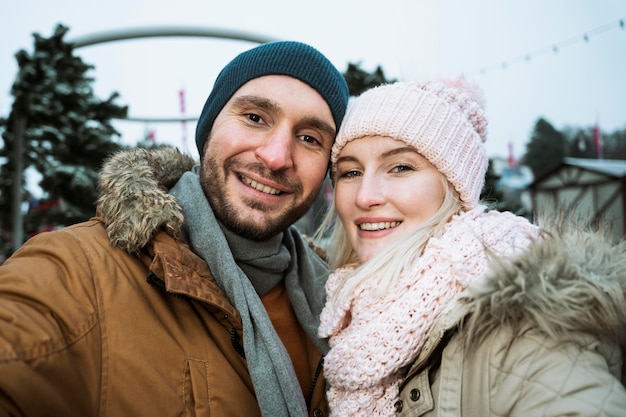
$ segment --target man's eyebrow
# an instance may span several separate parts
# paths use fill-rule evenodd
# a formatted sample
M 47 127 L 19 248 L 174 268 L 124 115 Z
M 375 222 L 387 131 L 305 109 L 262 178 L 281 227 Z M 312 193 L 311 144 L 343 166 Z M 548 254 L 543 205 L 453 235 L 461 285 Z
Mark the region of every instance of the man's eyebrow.
M 281 113 L 282 111 L 281 107 L 274 101 L 264 97 L 252 95 L 242 95 L 244 96 L 235 97 L 233 101 L 233 106 L 240 108 L 248 106 L 253 105 L 269 112 Z
M 334 138 L 337 132 L 332 126 L 323 120 L 319 118 L 315 117 L 308 117 L 302 120 L 302 124 L 310 126 L 314 128 L 322 131 L 329 135 L 332 138 Z

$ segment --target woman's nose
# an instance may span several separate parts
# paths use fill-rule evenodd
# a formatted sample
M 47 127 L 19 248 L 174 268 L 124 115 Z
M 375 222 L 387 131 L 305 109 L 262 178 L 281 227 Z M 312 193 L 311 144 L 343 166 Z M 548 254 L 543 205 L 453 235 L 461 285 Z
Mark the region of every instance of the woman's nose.
M 384 186 L 377 176 L 364 173 L 360 182 L 356 198 L 356 205 L 361 208 L 366 209 L 379 205 L 384 204 L 386 198 L 385 196 L 386 191 Z

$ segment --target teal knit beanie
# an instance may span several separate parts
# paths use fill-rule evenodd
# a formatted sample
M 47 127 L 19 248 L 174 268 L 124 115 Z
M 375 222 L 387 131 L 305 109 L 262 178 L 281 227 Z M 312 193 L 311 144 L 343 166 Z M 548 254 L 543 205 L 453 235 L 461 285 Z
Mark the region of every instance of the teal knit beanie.
M 326 57 L 314 48 L 306 44 L 292 41 L 276 41 L 263 44 L 240 54 L 222 69 L 204 106 L 196 127 L 196 143 L 201 159 L 204 146 L 216 117 L 223 107 L 237 90 L 248 81 L 266 75 L 287 75 L 295 78 L 307 84 L 317 91 L 327 103 L 338 130 L 345 113 L 349 96 L 348 86 L 343 76 L 331 63 Z

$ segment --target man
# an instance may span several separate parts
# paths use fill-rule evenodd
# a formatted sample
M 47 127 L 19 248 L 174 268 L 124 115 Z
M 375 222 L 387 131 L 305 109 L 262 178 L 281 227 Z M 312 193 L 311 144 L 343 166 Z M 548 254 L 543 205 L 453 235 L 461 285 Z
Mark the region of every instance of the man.
M 202 111 L 195 135 L 202 162 L 190 171 L 193 160 L 170 149 L 134 150 L 111 157 L 101 174 L 97 216 L 90 221 L 32 238 L 0 268 L 0 415 L 49 416 L 172 416 L 184 415 L 229 416 L 321 416 L 327 414 L 320 357 L 328 350 L 324 341 L 317 338 L 318 316 L 324 304 L 325 266 L 291 225 L 310 208 L 326 174 L 330 150 L 348 102 L 348 88 L 340 72 L 316 49 L 298 42 L 271 42 L 241 53 L 221 71 Z

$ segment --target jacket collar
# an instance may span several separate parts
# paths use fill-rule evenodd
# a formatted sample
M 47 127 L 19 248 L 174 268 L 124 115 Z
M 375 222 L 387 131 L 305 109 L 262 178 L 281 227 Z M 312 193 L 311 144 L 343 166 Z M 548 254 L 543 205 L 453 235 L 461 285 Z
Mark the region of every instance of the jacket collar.
M 170 294 L 184 296 L 200 301 L 210 309 L 221 322 L 228 327 L 234 327 L 238 332 L 242 331 L 241 319 L 239 314 L 215 281 L 206 263 L 191 251 L 187 245 L 164 232 L 158 232 L 144 249 L 140 257 L 152 275 L 162 282 L 164 291 Z

